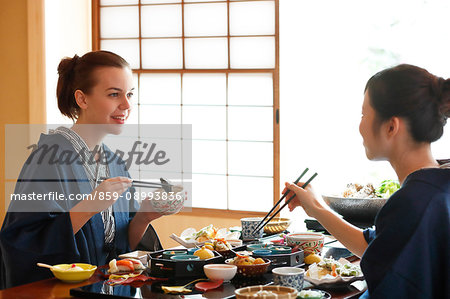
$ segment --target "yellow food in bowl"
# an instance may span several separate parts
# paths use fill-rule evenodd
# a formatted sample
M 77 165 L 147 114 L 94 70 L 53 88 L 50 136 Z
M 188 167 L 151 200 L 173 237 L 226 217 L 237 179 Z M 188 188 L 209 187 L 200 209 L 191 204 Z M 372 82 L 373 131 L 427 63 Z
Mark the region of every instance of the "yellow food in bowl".
M 309 264 L 318 263 L 322 261 L 321 257 L 319 255 L 315 254 L 311 254 L 309 255 L 304 258 L 304 262 L 309 265 Z
M 204 245 L 202 248 L 196 251 L 195 251 L 194 255 L 199 257 L 201 259 L 207 259 L 212 258 L 214 257 L 214 253 L 209 249 L 207 249 Z
M 266 263 L 262 258 L 258 258 L 252 263 L 255 264 L 262 264 Z
M 83 281 L 89 279 L 93 274 L 98 267 L 93 265 L 82 263 L 76 263 L 74 264 L 61 264 L 53 266 L 51 270 L 55 277 L 65 282 L 75 283 Z M 71 266 L 75 264 L 75 267 Z
M 209 242 L 205 243 L 204 247 L 207 249 L 212 250 L 210 251 L 214 250 L 214 245 L 211 243 L 207 243 Z

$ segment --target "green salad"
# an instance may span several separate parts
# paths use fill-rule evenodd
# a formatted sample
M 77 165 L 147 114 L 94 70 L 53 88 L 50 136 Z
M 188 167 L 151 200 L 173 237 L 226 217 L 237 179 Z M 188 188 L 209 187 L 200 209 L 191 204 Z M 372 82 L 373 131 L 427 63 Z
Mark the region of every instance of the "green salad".
M 399 189 L 400 189 L 400 185 L 398 181 L 394 180 L 383 180 L 380 185 L 376 190 L 376 194 L 380 197 L 384 198 L 388 198 L 395 192 Z
M 400 189 L 400 185 L 398 181 L 394 180 L 385 180 L 381 182 L 381 183 L 377 189 L 370 183 L 363 185 L 356 183 L 352 183 L 348 184 L 342 195 L 345 198 L 388 198 L 395 192 Z
M 322 261 L 316 265 L 331 272 L 331 275 L 337 277 L 335 276 L 339 275 L 343 277 L 361 276 L 362 272 L 360 266 L 358 265 L 353 264 L 349 263 L 339 263 L 341 262 L 335 260 L 331 257 L 329 258 L 323 258 Z

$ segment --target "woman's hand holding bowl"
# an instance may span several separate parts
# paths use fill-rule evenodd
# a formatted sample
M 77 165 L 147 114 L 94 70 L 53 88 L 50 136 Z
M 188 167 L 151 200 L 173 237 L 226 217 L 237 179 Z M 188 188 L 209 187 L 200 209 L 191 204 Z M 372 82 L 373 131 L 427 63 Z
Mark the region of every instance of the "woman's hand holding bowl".
M 183 207 L 186 199 L 186 195 L 184 191 L 182 186 L 177 185 L 173 187 L 173 192 L 167 192 L 162 189 L 158 189 L 154 192 L 154 196 L 152 198 L 148 197 L 141 201 L 141 205 L 139 213 L 145 213 L 150 221 L 160 217 L 164 215 L 170 215 L 178 213 Z

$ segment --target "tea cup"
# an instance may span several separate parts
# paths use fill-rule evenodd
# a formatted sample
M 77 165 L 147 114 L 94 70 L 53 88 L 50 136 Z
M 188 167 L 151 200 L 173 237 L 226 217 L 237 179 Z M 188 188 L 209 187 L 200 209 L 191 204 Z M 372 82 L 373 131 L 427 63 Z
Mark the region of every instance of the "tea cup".
M 278 285 L 290 287 L 297 289 L 300 292 L 303 288 L 304 276 L 305 270 L 301 268 L 287 267 L 281 267 L 272 269 L 274 285 Z
M 260 238 L 263 236 L 263 227 L 261 226 L 258 230 L 254 231 L 255 229 L 259 224 L 262 219 L 263 218 L 257 217 L 253 217 L 251 218 L 243 218 L 241 219 L 242 229 L 242 239 L 245 240 Z

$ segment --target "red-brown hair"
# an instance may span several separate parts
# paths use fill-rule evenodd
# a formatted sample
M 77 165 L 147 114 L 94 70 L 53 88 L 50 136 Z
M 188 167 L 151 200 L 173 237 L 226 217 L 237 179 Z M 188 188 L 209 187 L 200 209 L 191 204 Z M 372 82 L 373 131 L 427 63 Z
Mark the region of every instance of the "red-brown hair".
M 92 88 L 97 84 L 97 80 L 93 74 L 96 69 L 100 67 L 107 67 L 130 68 L 128 62 L 118 55 L 108 51 L 93 51 L 95 52 L 90 52 L 80 57 L 76 55 L 72 58 L 66 57 L 61 60 L 58 67 L 58 72 L 59 76 L 58 80 L 56 93 L 58 101 L 58 107 L 62 114 L 74 120 L 78 119 L 79 113 L 79 108 L 74 95 L 76 90 L 80 90 L 87 94 L 89 94 Z

